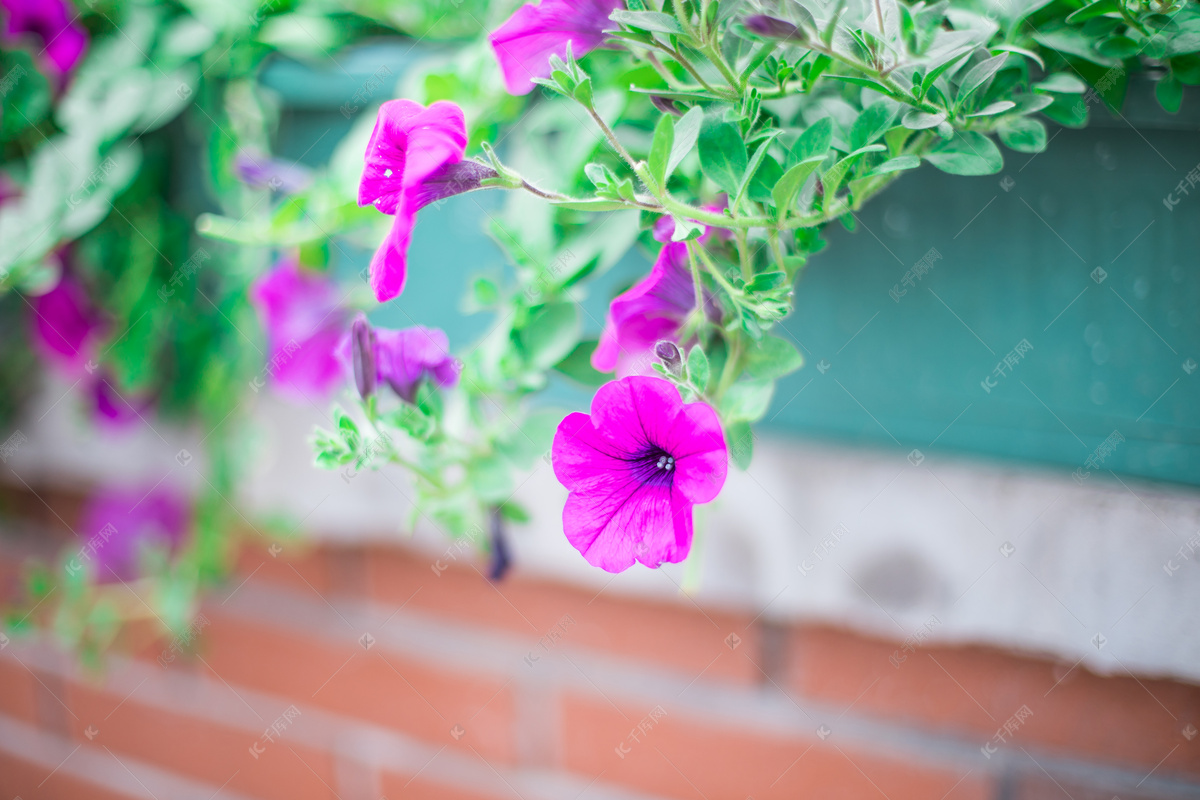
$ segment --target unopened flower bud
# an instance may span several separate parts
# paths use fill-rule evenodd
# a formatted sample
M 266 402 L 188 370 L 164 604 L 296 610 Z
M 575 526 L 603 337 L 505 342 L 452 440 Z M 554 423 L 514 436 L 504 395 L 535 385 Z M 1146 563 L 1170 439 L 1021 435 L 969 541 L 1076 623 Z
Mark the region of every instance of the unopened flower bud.
M 352 358 L 355 383 L 360 396 L 365 400 L 375 392 L 377 379 L 374 332 L 364 314 L 360 313 L 355 319 L 351 328 Z
M 683 361 L 682 356 L 677 346 L 672 341 L 662 340 L 657 343 L 654 350 L 655 355 L 672 375 L 681 376 L 683 372 Z
M 676 102 L 669 98 L 651 94 L 650 99 L 652 104 L 659 110 L 677 117 L 683 116 L 683 111 Z
M 747 30 L 763 38 L 795 42 L 804 42 L 807 38 L 803 30 L 788 21 L 765 15 L 750 15 L 742 21 Z

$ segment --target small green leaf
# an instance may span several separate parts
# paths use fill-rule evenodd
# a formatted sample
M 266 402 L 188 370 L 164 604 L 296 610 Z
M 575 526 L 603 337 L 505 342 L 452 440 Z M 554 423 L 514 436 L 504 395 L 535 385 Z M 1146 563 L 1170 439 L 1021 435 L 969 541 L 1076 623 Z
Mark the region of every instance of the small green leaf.
M 759 420 L 766 412 L 770 405 L 774 389 L 773 380 L 759 380 L 736 383 L 728 390 L 721 402 L 721 417 L 727 422 L 743 421 L 752 422 Z
M 577 307 L 570 303 L 554 303 L 545 306 L 533 315 L 528 323 L 518 334 L 527 361 L 532 369 L 543 371 L 547 370 L 564 359 L 577 346 L 580 323 Z
M 739 469 L 746 470 L 751 463 L 755 436 L 750 425 L 744 422 L 734 422 L 726 425 L 726 438 L 729 455 L 732 462 Z
M 912 110 L 905 114 L 902 120 L 903 127 L 913 130 L 922 130 L 935 127 L 946 120 L 947 116 L 945 112 L 939 112 L 935 114 L 916 110 Z
M 797 140 L 793 146 L 790 155 L 790 162 L 794 164 L 805 161 L 817 156 L 823 157 L 827 154 L 832 142 L 833 126 L 832 119 L 828 117 L 823 117 L 811 125 Z
M 912 169 L 919 167 L 920 163 L 920 158 L 915 155 L 903 155 L 888 160 L 880 164 L 869 171 L 862 177 L 871 177 L 898 171 Z
M 579 343 L 565 358 L 555 365 L 554 369 L 570 378 L 587 386 L 598 387 L 613 379 L 613 375 L 609 373 L 601 373 L 592 366 L 591 362 L 592 354 L 598 344 L 598 340 L 588 340 Z
M 667 170 L 674 142 L 674 118 L 669 114 L 663 114 L 656 126 L 648 158 L 648 167 L 652 178 L 657 182 L 660 187 L 665 187 L 670 175 Z
M 761 379 L 777 379 L 802 367 L 805 359 L 792 343 L 779 337 L 767 336 L 749 353 L 747 370 L 751 376 Z
M 671 151 L 666 168 L 666 175 L 671 175 L 696 144 L 704 121 L 704 110 L 699 106 L 695 106 L 674 124 L 674 133 Z
M 1069 94 L 1081 94 L 1087 91 L 1087 84 L 1076 76 L 1065 72 L 1060 72 L 1049 75 L 1041 82 L 1034 84 L 1032 88 L 1036 91 Z
M 679 35 L 683 35 L 684 31 L 680 24 L 674 16 L 658 12 L 646 11 L 634 11 L 616 10 L 610 16 L 611 20 L 631 28 L 654 32 Z
M 1098 0 L 1074 11 L 1066 17 L 1066 23 L 1071 24 L 1076 24 L 1084 22 L 1092 18 L 1108 14 L 1119 14 L 1122 9 L 1120 0 Z
M 994 102 L 977 112 L 968 115 L 968 117 L 976 117 L 993 116 L 1008 111 L 1016 106 L 1015 102 L 1008 100 L 1003 100 Z
M 891 125 L 895 115 L 895 104 L 883 101 L 879 101 L 866 108 L 857 118 L 851 128 L 849 144 L 852 150 L 857 150 L 878 140 Z
M 687 359 L 687 374 L 690 381 L 702 392 L 707 388 L 710 378 L 710 369 L 708 359 L 700 345 L 696 344 L 692 347 Z
M 1181 107 L 1183 92 L 1183 85 L 1172 73 L 1159 80 L 1155 87 L 1155 95 L 1163 109 L 1172 114 L 1177 113 Z
M 973 131 L 957 131 L 951 140 L 939 142 L 924 158 L 939 169 L 950 174 L 965 175 L 984 175 L 998 173 L 1003 168 L 1003 158 L 997 146 L 992 140 L 980 133 Z
M 1018 152 L 1037 153 L 1044 151 L 1047 143 L 1047 134 L 1045 126 L 1039 121 L 1026 117 L 1019 117 L 1005 120 L 998 125 L 997 130 L 1001 141 L 1009 148 Z
M 747 166 L 748 160 L 745 144 L 735 127 L 728 123 L 718 122 L 706 126 L 701 132 L 699 138 L 699 149 L 702 171 L 706 177 L 732 197 L 736 195 Z
M 959 86 L 956 101 L 957 105 L 961 107 L 974 92 L 987 84 L 1008 59 L 1008 54 L 1004 53 L 984 60 L 974 66 L 967 72 Z
M 775 185 L 772 191 L 772 198 L 776 207 L 781 213 L 785 210 L 790 208 L 793 199 L 809 176 L 824 160 L 824 154 L 815 156 L 803 161 L 789 169 Z

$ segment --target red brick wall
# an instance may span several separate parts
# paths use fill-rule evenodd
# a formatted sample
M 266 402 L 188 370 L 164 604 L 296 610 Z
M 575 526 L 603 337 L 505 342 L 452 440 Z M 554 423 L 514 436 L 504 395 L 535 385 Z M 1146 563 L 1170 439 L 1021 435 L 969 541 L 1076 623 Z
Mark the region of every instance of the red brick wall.
M 175 656 L 148 630 L 131 632 L 101 675 L 87 673 L 48 641 L 12 641 L 0 651 L 0 798 L 246 797 L 367 799 L 636 798 L 886 798 L 890 800 L 1200 798 L 1200 686 L 1141 677 L 1100 677 L 1076 667 L 980 647 L 926 647 L 898 655 L 901 644 L 816 625 L 787 626 L 691 604 L 642 602 L 515 575 L 495 586 L 463 559 L 439 571 L 428 558 L 396 548 L 329 548 L 296 555 L 256 547 L 245 552 L 236 577 L 201 609 L 207 623 L 193 654 Z M 8 576 L 18 547 L 10 536 L 3 548 Z M 1007 723 L 1015 729 L 1001 745 L 994 737 Z

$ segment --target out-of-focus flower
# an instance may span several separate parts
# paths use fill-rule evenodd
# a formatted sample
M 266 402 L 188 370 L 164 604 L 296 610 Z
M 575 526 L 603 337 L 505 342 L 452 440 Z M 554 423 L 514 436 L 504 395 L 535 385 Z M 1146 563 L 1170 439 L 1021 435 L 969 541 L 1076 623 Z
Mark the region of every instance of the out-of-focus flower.
M 386 102 L 382 105 L 366 150 L 364 171 L 359 185 L 358 202 L 360 206 L 374 205 L 381 213 L 395 216 L 391 231 L 373 256 L 370 269 L 371 286 L 379 302 L 386 302 L 402 293 L 407 271 L 407 253 L 417 212 L 427 205 L 450 196 L 479 189 L 484 179 L 498 175 L 493 169 L 473 161 L 462 161 L 467 139 L 462 108 L 448 101 L 438 101 L 426 108 L 415 102 L 401 99 Z
M 676 388 L 661 378 L 629 377 L 601 386 L 593 400 L 590 415 L 576 412 L 566 417 L 558 427 L 551 452 L 555 476 L 570 492 L 563 513 L 564 531 L 569 541 L 589 563 L 610 572 L 621 572 L 637 561 L 651 568 L 683 560 L 689 553 L 693 534 L 692 509 L 695 504 L 710 502 L 719 494 L 727 475 L 728 451 L 717 413 L 705 403 L 684 404 Z
M 351 359 L 356 388 L 364 400 L 374 394 L 378 381 L 375 351 L 376 343 L 374 332 L 364 314 L 360 313 L 353 322 L 350 335 L 352 353 Z
M 82 370 L 94 356 L 96 334 L 100 326 L 100 320 L 81 284 L 64 269 L 58 284 L 51 290 L 30 300 L 32 312 L 30 317 L 34 346 L 47 360 L 72 373 Z
M 42 52 L 48 67 L 60 81 L 75 67 L 82 57 L 88 41 L 87 33 L 76 21 L 79 15 L 67 0 L 0 0 L 0 6 L 6 13 L 5 35 L 9 41 L 28 33 L 41 39 Z
M 544 0 L 539 4 L 526 3 L 488 37 L 499 63 L 507 89 L 513 95 L 527 95 L 534 87 L 533 78 L 545 78 L 551 75 L 550 55 L 566 58 L 569 43 L 573 55 L 579 57 L 601 46 L 606 38 L 604 30 L 618 27 L 608 19 L 613 11 L 624 7 L 622 0 Z
M 417 391 L 422 380 L 427 379 L 439 387 L 449 388 L 457 385 L 461 369 L 460 364 L 450 353 L 448 338 L 442 330 L 417 326 L 396 330 L 370 327 L 364 315 L 359 315 L 349 335 L 343 338 L 340 350 L 342 357 L 354 365 L 357 383 L 359 370 L 368 371 L 370 363 L 374 365 L 374 377 L 369 379 L 365 373 L 358 389 L 364 397 L 363 389 L 385 383 L 400 397 L 409 402 L 415 402 Z
M 312 181 L 311 170 L 295 164 L 260 153 L 239 152 L 235 158 L 234 169 L 238 179 L 250 186 L 260 189 L 268 189 L 286 194 L 293 194 L 306 188 Z
M 340 302 L 335 282 L 326 275 L 302 269 L 293 259 L 283 259 L 253 283 L 249 295 L 267 335 L 269 358 L 266 370 L 274 386 L 285 393 L 303 398 L 311 394 L 328 395 L 345 377 L 345 367 L 338 354 L 338 348 L 346 329 L 348 313 Z
M 180 546 L 187 529 L 190 515 L 189 503 L 175 491 L 161 484 L 153 488 L 119 489 L 102 489 L 91 497 L 83 510 L 78 533 L 82 539 L 80 551 L 68 561 L 67 570 L 77 569 L 87 563 L 97 581 L 129 580 L 136 577 L 141 550 L 147 546 L 161 546 L 173 550 Z
M 683 325 L 696 308 L 696 295 L 686 243 L 666 241 L 649 274 L 611 302 L 599 343 L 592 355 L 592 364 L 598 371 L 606 373 L 615 371 L 619 377 L 636 374 L 653 375 L 653 352 L 656 344 L 662 340 L 677 341 Z M 707 290 L 701 290 L 705 313 L 711 321 L 719 321 L 721 314 L 716 301 Z M 665 218 L 668 224 L 656 226 L 656 238 L 668 238 L 675 223 L 669 218 Z

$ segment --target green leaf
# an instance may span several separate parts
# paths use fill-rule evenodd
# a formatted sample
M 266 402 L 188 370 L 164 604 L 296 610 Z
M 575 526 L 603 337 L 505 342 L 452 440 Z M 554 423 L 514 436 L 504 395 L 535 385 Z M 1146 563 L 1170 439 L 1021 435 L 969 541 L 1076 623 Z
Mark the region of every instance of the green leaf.
M 888 160 L 880 164 L 869 171 L 862 177 L 871 177 L 898 171 L 912 169 L 919 167 L 920 163 L 920 158 L 915 155 L 902 155 Z
M 705 126 L 699 137 L 699 149 L 702 171 L 706 177 L 732 197 L 737 194 L 748 160 L 745 144 L 735 127 L 729 123 L 719 122 Z
M 978 89 L 990 81 L 995 74 L 1004 64 L 1008 58 L 1008 54 L 1004 53 L 981 61 L 969 70 L 960 83 L 956 97 L 956 104 L 961 107 L 968 98 Z
M 611 20 L 631 28 L 668 34 L 683 35 L 684 31 L 680 24 L 674 16 L 658 12 L 644 11 L 632 11 L 616 10 L 610 16 Z
M 993 116 L 1008 111 L 1016 106 L 1015 102 L 1008 100 L 1000 100 L 992 103 L 977 112 L 967 115 L 972 118 L 976 117 Z
M 808 160 L 817 156 L 824 157 L 828 152 L 832 144 L 833 122 L 830 117 L 823 117 L 811 125 L 797 140 L 791 150 L 789 161 L 794 164 Z
M 972 131 L 957 131 L 951 140 L 939 142 L 924 158 L 939 169 L 950 174 L 965 175 L 984 175 L 998 173 L 1003 168 L 1003 158 L 996 144 L 983 134 Z
M 691 151 L 696 144 L 704 121 L 704 110 L 699 106 L 695 106 L 674 124 L 674 136 L 670 156 L 667 163 L 666 171 L 667 175 L 673 174 L 676 168 Z
M 857 150 L 878 140 L 891 125 L 895 115 L 895 104 L 883 101 L 879 101 L 866 108 L 857 118 L 851 128 L 849 144 L 852 150 Z
M 564 359 L 577 346 L 580 323 L 577 307 L 571 303 L 554 303 L 547 305 L 532 315 L 528 323 L 519 333 L 520 342 L 530 368 L 539 371 L 545 371 Z
M 773 203 L 772 194 L 773 188 L 783 176 L 783 169 L 772 156 L 767 155 L 760 166 L 755 172 L 749 186 L 747 194 L 752 200 L 762 203 Z
M 660 187 L 665 187 L 667 180 L 670 176 L 667 170 L 674 142 L 674 118 L 669 114 L 664 114 L 656 126 L 648 158 L 648 167 L 652 178 L 657 182 Z
M 1032 87 L 1035 91 L 1056 93 L 1075 94 L 1081 94 L 1087 91 L 1087 84 L 1073 74 L 1065 72 L 1058 72 L 1050 75 Z
M 997 128 L 1000 139 L 1006 146 L 1015 151 L 1029 153 L 1038 153 L 1045 150 L 1047 142 L 1047 134 L 1045 126 L 1039 121 L 1026 117 L 1018 117 L 1002 121 Z
M 1088 118 L 1088 107 L 1082 98 L 1072 95 L 1063 94 L 1054 96 L 1054 101 L 1042 110 L 1044 116 L 1066 127 L 1073 128 L 1082 128 L 1086 126 Z
M 857 150 L 849 154 L 843 159 L 835 164 L 821 176 L 822 183 L 824 190 L 824 205 L 827 211 L 831 206 L 835 196 L 849 170 L 857 160 L 867 153 L 887 151 L 884 145 L 872 144 Z
M 610 373 L 601 373 L 592 366 L 591 362 L 592 354 L 598 344 L 598 340 L 588 340 L 579 343 L 565 358 L 555 365 L 554 369 L 564 375 L 589 387 L 598 387 L 611 380 L 615 377 Z
M 774 384 L 772 380 L 759 380 L 735 383 L 727 392 L 721 402 L 721 416 L 727 422 L 743 421 L 752 422 L 759 420 L 767 412 L 773 395 Z
M 687 374 L 690 381 L 702 392 L 707 388 L 710 378 L 710 370 L 708 358 L 699 344 L 693 346 L 688 355 L 687 362 Z
M 1172 73 L 1159 80 L 1155 87 L 1155 95 L 1163 109 L 1172 114 L 1177 113 L 1181 107 L 1183 92 L 1183 85 Z
M 789 169 L 775 185 L 772 191 L 772 198 L 776 207 L 781 213 L 785 210 L 790 208 L 793 199 L 809 176 L 824 161 L 825 155 L 821 154 L 807 159 Z
M 1074 11 L 1066 17 L 1066 22 L 1070 24 L 1076 24 L 1084 22 L 1092 18 L 1108 14 L 1119 14 L 1121 10 L 1120 0 L 1098 0 Z
M 927 95 L 937 79 L 948 70 L 953 67 L 962 59 L 970 54 L 971 49 L 967 48 L 956 55 L 952 55 L 945 61 L 930 70 L 921 81 L 921 96 Z
M 737 207 L 748 188 L 750 183 L 766 157 L 767 151 L 772 141 L 782 132 L 776 129 L 770 133 L 759 145 L 750 161 L 734 199 L 730 207 Z
M 802 367 L 805 359 L 792 343 L 779 337 L 765 336 L 748 355 L 747 370 L 751 376 L 761 379 L 777 379 Z
M 941 112 L 934 114 L 916 110 L 912 110 L 905 114 L 902 120 L 902 125 L 907 128 L 913 130 L 922 130 L 935 127 L 946 120 L 947 116 L 945 112 Z
M 739 469 L 746 470 L 751 463 L 755 436 L 749 424 L 745 422 L 726 423 L 725 430 L 728 449 L 731 461 Z
M 1038 64 L 1044 71 L 1045 67 L 1043 59 L 1036 52 L 1017 46 L 1009 44 L 997 44 L 990 47 L 991 51 L 1012 52 L 1026 57 Z

